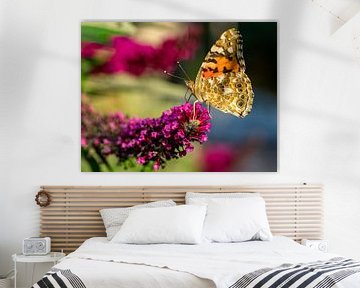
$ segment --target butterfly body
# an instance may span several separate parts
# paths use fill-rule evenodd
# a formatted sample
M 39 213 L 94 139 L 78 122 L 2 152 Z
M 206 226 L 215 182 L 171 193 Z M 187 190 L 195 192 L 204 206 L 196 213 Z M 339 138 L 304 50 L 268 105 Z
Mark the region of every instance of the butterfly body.
M 211 48 L 200 68 L 195 81 L 186 81 L 186 84 L 199 101 L 207 103 L 225 113 L 230 113 L 238 117 L 244 118 L 251 111 L 254 95 L 249 77 L 245 74 L 245 64 L 242 51 L 242 41 L 241 36 L 238 30 L 233 28 L 224 32 L 221 36 Z

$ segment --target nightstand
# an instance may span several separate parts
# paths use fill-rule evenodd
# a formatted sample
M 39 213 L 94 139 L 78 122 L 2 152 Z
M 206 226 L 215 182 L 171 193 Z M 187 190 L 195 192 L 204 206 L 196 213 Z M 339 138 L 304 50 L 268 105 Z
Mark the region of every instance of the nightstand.
M 61 258 L 65 257 L 65 253 L 55 252 L 49 252 L 51 253 L 45 255 L 29 256 L 21 254 L 16 254 L 12 255 L 12 258 L 14 262 L 15 277 L 14 278 L 14 288 L 18 287 L 17 286 L 17 263 L 33 263 L 31 279 L 31 287 L 34 283 L 33 284 L 34 269 L 34 265 L 36 265 L 36 263 L 43 263 L 47 262 L 51 263 L 51 261 L 54 265 L 58 263 L 58 262 Z
M 328 250 L 328 242 L 325 240 L 317 240 L 303 239 L 301 242 L 301 244 L 309 248 L 323 252 L 327 252 Z

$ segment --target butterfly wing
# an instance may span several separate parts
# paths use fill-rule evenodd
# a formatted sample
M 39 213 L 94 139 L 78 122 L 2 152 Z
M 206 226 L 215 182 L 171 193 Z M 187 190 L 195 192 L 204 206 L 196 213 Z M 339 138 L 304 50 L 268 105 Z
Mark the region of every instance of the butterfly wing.
M 238 30 L 233 28 L 224 32 L 221 36 L 211 48 L 200 68 L 195 81 L 195 94 L 200 101 L 206 102 L 221 111 L 226 113 L 230 113 L 238 117 L 244 118 L 251 110 L 254 95 L 249 77 L 245 73 L 245 63 L 242 50 L 242 38 Z

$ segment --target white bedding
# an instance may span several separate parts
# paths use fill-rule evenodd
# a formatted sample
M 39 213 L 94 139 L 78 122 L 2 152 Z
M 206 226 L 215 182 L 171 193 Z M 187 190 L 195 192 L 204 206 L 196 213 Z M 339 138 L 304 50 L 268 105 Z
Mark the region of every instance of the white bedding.
M 239 243 L 206 243 L 198 245 L 179 245 L 169 244 L 147 245 L 113 244 L 109 242 L 104 238 L 91 238 L 75 251 L 66 257 L 54 267 L 61 269 L 69 269 L 81 278 L 87 288 L 97 287 L 146 288 L 169 288 L 192 287 L 197 288 L 210 287 L 227 288 L 233 284 L 234 280 L 250 272 L 266 267 L 275 267 L 285 263 L 305 263 L 320 260 L 327 260 L 338 255 L 324 253 L 307 248 L 285 237 L 274 237 L 273 241 L 255 241 Z M 344 287 L 355 288 L 360 287 L 360 272 L 344 279 L 333 287 Z

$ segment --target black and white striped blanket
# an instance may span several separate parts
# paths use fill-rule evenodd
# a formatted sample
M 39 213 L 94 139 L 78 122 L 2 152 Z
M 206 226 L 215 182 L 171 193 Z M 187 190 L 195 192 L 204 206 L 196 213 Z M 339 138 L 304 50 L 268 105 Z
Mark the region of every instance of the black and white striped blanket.
M 349 276 L 360 272 L 360 262 L 351 259 L 339 258 L 334 258 L 327 261 L 319 261 L 310 263 L 298 264 L 284 264 L 275 268 L 268 268 L 257 270 L 243 276 L 228 288 L 310 288 L 330 288 L 335 286 L 339 282 Z
M 86 287 L 82 281 L 78 276 L 74 274 L 68 269 L 64 270 L 58 269 L 53 268 L 52 270 L 47 273 L 44 277 L 31 287 L 34 288 L 86 288 Z
M 284 264 L 275 268 L 264 268 L 250 273 L 243 276 L 228 288 L 327 288 L 336 287 L 337 283 L 349 276 L 360 272 L 360 262 L 351 259 L 339 258 L 334 258 L 327 261 L 319 261 L 310 263 L 296 264 Z M 32 286 L 32 288 L 86 288 L 82 280 L 68 269 L 64 270 L 54 268 L 45 275 L 42 279 Z

